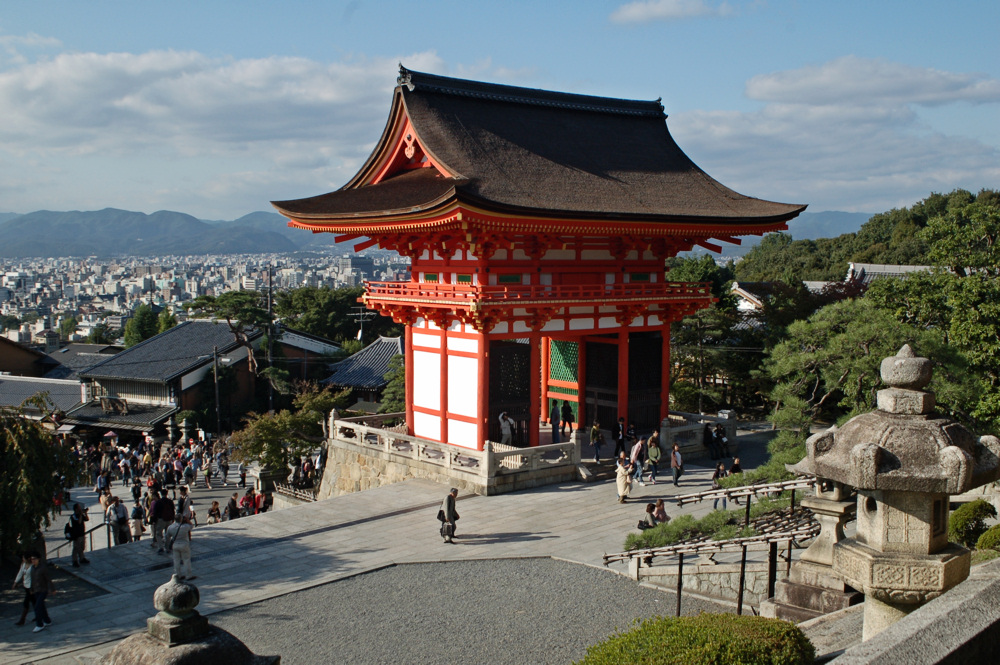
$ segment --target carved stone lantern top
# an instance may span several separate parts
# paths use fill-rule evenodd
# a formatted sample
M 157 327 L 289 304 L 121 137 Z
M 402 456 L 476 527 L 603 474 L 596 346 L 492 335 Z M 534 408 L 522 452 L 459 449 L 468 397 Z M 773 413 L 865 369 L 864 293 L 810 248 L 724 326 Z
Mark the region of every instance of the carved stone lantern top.
M 790 470 L 812 474 L 860 489 L 947 494 L 959 494 L 1000 477 L 1000 439 L 989 435 L 978 439 L 962 425 L 935 412 L 935 397 L 933 392 L 923 390 L 931 380 L 931 360 L 916 356 L 907 344 L 897 354 L 881 362 L 881 378 L 889 387 L 877 392 L 877 410 L 853 418 L 840 428 L 833 427 L 807 439 L 807 457 Z

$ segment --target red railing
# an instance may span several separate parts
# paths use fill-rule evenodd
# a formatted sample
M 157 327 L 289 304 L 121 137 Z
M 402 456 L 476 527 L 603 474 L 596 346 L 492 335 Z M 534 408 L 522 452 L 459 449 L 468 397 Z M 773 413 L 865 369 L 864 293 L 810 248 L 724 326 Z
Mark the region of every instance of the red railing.
M 586 302 L 624 300 L 658 301 L 704 299 L 712 299 L 710 284 L 681 282 L 573 285 L 483 285 L 404 282 L 366 282 L 366 299 L 382 301 L 438 301 L 463 304 L 474 302 L 494 304 L 512 304 L 532 302 Z

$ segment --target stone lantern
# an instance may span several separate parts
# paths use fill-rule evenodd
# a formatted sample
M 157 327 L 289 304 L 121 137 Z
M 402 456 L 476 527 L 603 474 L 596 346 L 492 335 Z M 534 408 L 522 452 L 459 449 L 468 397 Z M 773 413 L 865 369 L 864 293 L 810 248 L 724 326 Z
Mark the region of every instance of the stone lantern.
M 807 440 L 807 457 L 794 468 L 857 489 L 857 537 L 840 541 L 833 546 L 833 569 L 848 585 L 865 593 L 863 640 L 867 640 L 913 610 L 963 581 L 969 574 L 970 554 L 966 548 L 948 542 L 949 497 L 1000 478 L 1000 440 L 990 435 L 977 439 L 963 426 L 935 412 L 935 395 L 924 389 L 931 381 L 931 361 L 916 356 L 907 344 L 895 356 L 882 360 L 881 378 L 889 388 L 877 392 L 877 410 L 851 419 L 841 428 L 834 427 Z

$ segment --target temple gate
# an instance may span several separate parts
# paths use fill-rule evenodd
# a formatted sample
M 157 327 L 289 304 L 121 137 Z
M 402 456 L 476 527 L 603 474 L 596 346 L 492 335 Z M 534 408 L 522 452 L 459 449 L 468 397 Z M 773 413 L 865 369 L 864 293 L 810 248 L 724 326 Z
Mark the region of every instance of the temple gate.
M 367 282 L 363 304 L 406 325 L 405 350 L 408 434 L 479 451 L 487 440 L 500 441 L 499 415 L 506 410 L 515 423 L 513 444 L 535 446 L 549 437 L 538 429 L 556 403 L 568 402 L 578 424 L 598 419 L 608 429 L 622 416 L 648 432 L 667 416 L 670 372 L 669 324 L 713 302 L 708 285 L 667 281 L 664 260 L 697 245 L 716 251 L 722 248 L 711 239 L 739 244 L 737 236 L 781 230 L 806 207 L 754 199 L 729 190 L 698 168 L 671 139 L 661 103 L 603 98 L 483 83 L 414 72 L 401 67 L 387 124 L 378 144 L 360 171 L 341 190 L 310 198 L 272 203 L 297 228 L 338 234 L 336 241 L 356 241 L 355 251 L 378 245 L 411 258 L 409 282 Z

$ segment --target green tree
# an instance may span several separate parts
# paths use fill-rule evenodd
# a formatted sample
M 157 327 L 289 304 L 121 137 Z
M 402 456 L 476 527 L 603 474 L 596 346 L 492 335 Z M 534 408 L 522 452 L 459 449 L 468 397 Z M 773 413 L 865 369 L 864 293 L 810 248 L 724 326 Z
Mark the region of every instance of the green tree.
M 389 368 L 384 377 L 388 382 L 383 392 L 381 400 L 380 413 L 398 413 L 406 410 L 405 358 L 402 354 L 397 354 L 389 361 Z
M 115 340 L 106 324 L 102 322 L 93 327 L 90 334 L 86 338 L 85 342 L 92 344 L 112 344 Z
M 38 421 L 26 418 L 23 408 L 0 408 L 0 502 L 5 508 L 2 528 L 0 532 L 0 554 L 28 547 L 42 524 L 49 527 L 54 494 L 61 489 L 60 477 L 72 477 L 73 471 L 70 445 L 61 439 L 57 439 Z M 53 409 L 43 395 L 25 402 L 35 410 L 51 415 Z
M 177 318 L 170 310 L 165 308 L 159 315 L 157 323 L 157 332 L 161 333 L 174 327 L 178 324 Z
M 78 325 L 77 318 L 70 316 L 61 321 L 59 328 L 61 337 L 65 340 L 68 340 L 75 332 Z
M 134 312 L 133 316 L 126 324 L 124 334 L 124 343 L 127 349 L 148 339 L 157 334 L 158 330 L 157 318 L 148 304 L 141 304 Z
M 276 294 L 274 308 L 276 315 L 289 327 L 326 338 L 340 343 L 356 339 L 359 324 L 352 316 L 361 305 L 358 301 L 364 293 L 363 287 L 347 287 L 335 289 L 311 287 L 305 287 Z M 365 322 L 363 340 L 365 344 L 373 342 L 380 336 L 400 336 L 404 327 L 383 316 L 376 316 Z
M 253 373 L 257 374 L 257 364 L 250 336 L 255 330 L 268 331 L 273 318 L 262 304 L 262 295 L 254 291 L 230 291 L 217 296 L 203 295 L 184 305 L 194 318 L 215 318 L 225 320 L 232 332 L 236 342 L 247 349 L 249 366 Z
M 333 408 L 345 408 L 351 391 L 334 392 L 330 389 L 321 389 L 311 386 L 303 389 L 294 401 L 295 410 L 282 410 L 272 414 L 249 413 L 245 421 L 245 427 L 233 433 L 229 440 L 234 447 L 234 457 L 245 462 L 256 461 L 266 468 L 273 469 L 287 468 L 291 461 L 307 454 L 327 438 L 326 419 Z
M 12 330 L 18 328 L 21 322 L 16 315 L 0 315 L 0 331 L 11 329 Z

